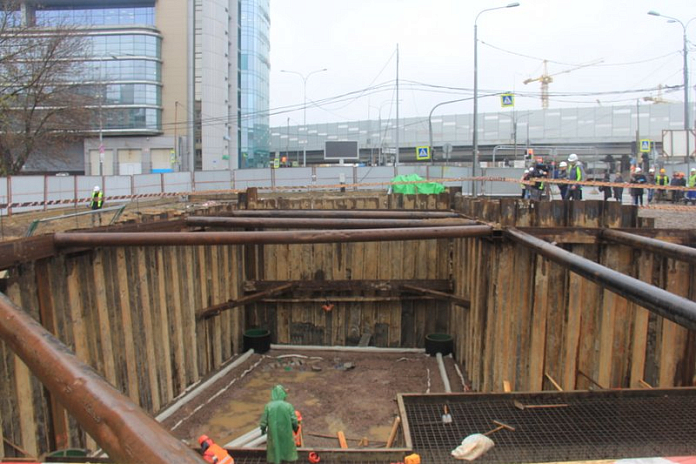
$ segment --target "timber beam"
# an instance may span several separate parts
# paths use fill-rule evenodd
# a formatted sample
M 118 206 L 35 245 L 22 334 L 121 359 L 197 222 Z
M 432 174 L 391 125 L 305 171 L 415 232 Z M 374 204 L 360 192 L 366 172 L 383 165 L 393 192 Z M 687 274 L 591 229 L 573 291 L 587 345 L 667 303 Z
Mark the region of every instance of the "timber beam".
M 171 434 L 127 397 L 112 386 L 92 368 L 77 358 L 67 347 L 44 328 L 25 311 L 13 304 L 4 294 L 0 293 L 0 337 L 72 416 L 79 424 L 106 452 L 113 462 L 129 463 L 162 464 L 175 462 L 185 464 L 201 464 L 200 456 Z
M 454 288 L 451 280 L 444 279 L 440 280 L 309 280 L 275 281 L 249 280 L 244 282 L 243 286 L 244 292 L 260 292 L 289 283 L 293 285 L 293 292 L 297 293 L 336 292 L 346 292 L 354 295 L 358 293 L 369 292 L 400 292 L 403 287 L 408 286 L 418 287 L 429 291 L 444 292 L 451 292 Z
M 420 227 L 478 225 L 476 221 L 463 218 L 408 219 L 393 219 L 337 218 L 288 218 L 266 217 L 208 217 L 194 216 L 186 219 L 186 224 L 190 226 L 236 228 L 307 229 L 365 229 L 388 228 L 411 228 Z
M 135 246 L 179 246 L 204 245 L 271 244 L 336 243 L 389 241 L 478 237 L 492 235 L 493 227 L 481 225 L 479 226 L 454 226 L 438 227 L 375 229 L 296 231 L 271 232 L 267 231 L 253 232 L 173 232 L 151 233 L 147 232 L 131 233 L 54 233 L 54 244 L 60 248 L 78 247 Z
M 224 216 L 239 217 L 264 217 L 287 218 L 351 218 L 374 219 L 424 219 L 447 218 L 463 218 L 461 214 L 452 211 L 410 210 L 325 210 L 321 209 L 313 210 L 272 210 L 234 210 L 223 214 Z
M 446 300 L 458 306 L 465 308 L 470 308 L 470 301 L 458 297 L 452 294 L 436 291 L 429 289 L 411 285 L 404 285 L 401 287 L 405 290 L 412 291 L 433 297 L 439 299 Z
M 632 302 L 680 325 L 692 330 L 696 330 L 696 302 L 690 300 L 616 271 L 565 250 L 514 228 L 504 229 L 504 234 L 509 238 L 535 251 L 546 258 L 609 290 L 614 292 Z
M 675 259 L 688 262 L 692 264 L 696 264 L 696 249 L 690 247 L 654 239 L 620 231 L 609 229 L 603 229 L 600 234 L 603 239 L 641 249 L 645 249 L 655 253 Z
M 212 317 L 218 315 L 223 311 L 231 309 L 240 306 L 253 303 L 261 300 L 287 292 L 293 287 L 293 283 L 286 283 L 286 284 L 278 286 L 250 295 L 234 300 L 228 300 L 227 302 L 215 305 L 196 311 L 196 318 L 200 319 Z

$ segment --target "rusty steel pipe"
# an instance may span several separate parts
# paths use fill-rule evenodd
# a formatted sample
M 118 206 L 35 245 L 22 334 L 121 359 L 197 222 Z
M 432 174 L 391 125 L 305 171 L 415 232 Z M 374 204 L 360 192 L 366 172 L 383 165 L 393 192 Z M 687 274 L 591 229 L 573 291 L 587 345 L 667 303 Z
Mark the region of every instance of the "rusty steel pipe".
M 236 217 L 282 217 L 286 218 L 291 217 L 298 218 L 302 217 L 307 218 L 361 218 L 365 219 L 369 218 L 374 219 L 424 219 L 447 218 L 462 218 L 460 214 L 450 211 L 412 210 L 300 210 L 269 210 L 235 210 L 224 213 L 225 216 Z
M 559 264 L 597 284 L 663 317 L 692 330 L 696 329 L 696 302 L 690 300 L 616 271 L 565 250 L 514 228 L 504 230 L 505 235 L 516 242 L 528 247 L 550 260 Z
M 626 232 L 609 229 L 605 229 L 600 232 L 601 238 L 637 248 L 644 249 L 672 258 L 694 264 L 696 264 L 696 249 L 686 246 L 663 241 Z
M 192 450 L 173 436 L 158 423 L 123 394 L 113 387 L 89 366 L 77 358 L 67 347 L 24 311 L 12 303 L 4 294 L 0 293 L 0 338 L 18 355 L 31 371 L 76 420 L 80 425 L 107 453 L 114 462 L 125 463 L 168 464 L 175 463 L 200 464 L 204 461 Z
M 284 218 L 262 217 L 257 218 L 251 217 L 216 217 L 192 216 L 185 219 L 186 224 L 190 226 L 240 228 L 285 228 L 314 229 L 363 229 L 386 228 L 406 228 L 463 225 L 477 225 L 477 221 L 461 218 L 429 219 L 369 219 L 337 218 Z
M 263 244 L 297 244 L 389 241 L 474 237 L 491 235 L 493 230 L 490 226 L 474 226 L 429 227 L 417 228 L 387 229 L 323 230 L 310 231 L 254 232 L 171 232 L 153 233 L 147 232 L 125 233 L 54 233 L 54 242 L 57 247 L 92 247 L 115 246 L 169 246 L 214 245 Z

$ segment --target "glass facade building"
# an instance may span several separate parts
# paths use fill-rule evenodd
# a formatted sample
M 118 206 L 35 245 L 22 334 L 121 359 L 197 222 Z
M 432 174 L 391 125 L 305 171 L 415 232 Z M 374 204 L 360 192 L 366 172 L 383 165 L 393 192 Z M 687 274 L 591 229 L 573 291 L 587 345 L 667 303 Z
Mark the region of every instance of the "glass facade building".
M 269 36 L 270 27 L 269 0 L 239 0 L 239 79 L 239 137 L 240 157 L 239 166 L 243 168 L 268 167 L 270 157 L 269 102 L 270 43 Z

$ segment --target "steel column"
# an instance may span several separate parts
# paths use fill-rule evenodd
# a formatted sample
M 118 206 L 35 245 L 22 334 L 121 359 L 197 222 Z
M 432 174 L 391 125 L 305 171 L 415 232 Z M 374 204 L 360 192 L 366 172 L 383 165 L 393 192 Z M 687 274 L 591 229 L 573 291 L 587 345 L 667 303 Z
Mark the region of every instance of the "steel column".
M 215 217 L 193 216 L 186 219 L 186 224 L 190 226 L 240 228 L 287 228 L 310 229 L 364 229 L 387 228 L 414 228 L 419 227 L 477 225 L 476 221 L 461 218 L 429 219 L 369 219 L 337 218 L 302 218 L 246 217 Z
M 696 249 L 686 246 L 667 242 L 634 234 L 608 229 L 603 229 L 600 234 L 601 238 L 637 248 L 644 249 L 672 258 L 696 264 Z
M 202 458 L 172 435 L 128 398 L 113 387 L 89 366 L 80 360 L 63 344 L 20 308 L 14 305 L 4 294 L 0 293 L 0 337 L 22 360 L 49 391 L 64 406 L 83 428 L 107 453 L 114 462 L 157 464 L 183 463 L 188 464 L 201 464 Z
M 148 232 L 136 233 L 54 233 L 54 243 L 56 247 L 140 246 L 169 246 L 214 245 L 264 244 L 338 243 L 437 239 L 486 236 L 494 233 L 490 226 L 453 226 L 451 227 L 432 227 L 393 229 L 319 230 L 314 231 L 250 232 L 174 232 L 152 233 Z
M 696 302 L 692 301 L 606 267 L 585 258 L 580 257 L 563 249 L 537 238 L 513 228 L 504 230 L 505 235 L 515 241 L 534 250 L 548 259 L 559 264 L 597 284 L 606 288 L 635 303 L 663 317 L 692 330 L 696 329 Z

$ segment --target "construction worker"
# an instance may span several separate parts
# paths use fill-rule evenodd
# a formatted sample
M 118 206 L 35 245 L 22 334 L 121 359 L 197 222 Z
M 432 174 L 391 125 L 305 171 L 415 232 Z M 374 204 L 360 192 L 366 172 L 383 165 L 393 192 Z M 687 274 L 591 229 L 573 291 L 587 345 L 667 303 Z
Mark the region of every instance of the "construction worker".
M 234 460 L 225 449 L 216 444 L 206 435 L 201 435 L 198 440 L 205 461 L 210 463 L 219 464 L 234 464 Z
M 556 174 L 556 179 L 567 180 L 568 176 L 567 167 L 568 166 L 566 160 L 559 163 L 559 168 Z M 562 200 L 566 200 L 568 192 L 568 184 L 558 184 L 558 186 Z
M 569 154 L 568 161 L 569 165 L 568 174 L 568 179 L 574 181 L 585 181 L 585 173 L 581 163 L 580 164 L 577 154 Z M 582 186 L 578 184 L 573 184 L 569 186 L 568 197 L 569 200 L 582 200 Z
M 633 198 L 633 205 L 638 205 L 643 206 L 643 199 L 644 189 L 637 187 L 632 187 L 630 190 L 631 195 Z M 645 184 L 647 181 L 646 176 L 642 173 L 642 169 L 640 167 L 636 167 L 631 177 L 630 183 L 635 184 Z
M 646 177 L 646 184 L 651 185 L 655 185 L 656 183 L 656 178 L 655 171 L 654 167 L 650 167 L 648 171 L 648 173 Z M 655 189 L 651 188 L 649 188 L 648 190 L 647 188 L 648 198 L 648 205 L 652 202 L 654 197 Z
M 663 168 L 661 168 L 658 175 L 656 177 L 656 185 L 661 186 L 665 186 L 670 185 L 670 179 L 668 175 L 666 175 L 666 170 Z M 664 201 L 665 199 L 666 189 L 658 189 L 656 196 L 656 201 Z
M 669 184 L 673 186 L 684 187 L 686 186 L 686 182 L 684 178 L 684 174 L 681 172 L 675 172 L 672 179 L 671 183 Z M 680 190 L 672 190 L 672 203 L 679 203 L 683 200 L 684 192 Z
M 527 184 L 523 183 L 520 184 L 522 190 L 521 197 L 522 199 L 526 199 L 529 198 L 529 188 Z M 529 174 L 532 168 L 528 168 L 527 170 L 526 168 L 521 179 L 522 181 L 526 181 L 529 180 Z
M 692 188 L 696 188 L 696 168 L 691 168 L 688 180 L 688 187 Z M 691 190 L 687 192 L 686 198 L 688 202 L 696 203 L 696 190 Z
M 103 205 L 103 193 L 98 185 L 94 186 L 89 205 L 90 210 L 100 210 Z M 93 226 L 97 224 L 97 220 L 99 225 L 101 225 L 101 213 L 92 213 L 92 222 Z
M 620 204 L 622 201 L 622 199 L 624 187 L 620 186 L 614 186 L 613 189 L 614 197 Z M 620 172 L 619 172 L 615 175 L 614 182 L 615 183 L 623 183 L 624 181 L 622 176 Z
M 287 394 L 282 385 L 277 385 L 273 387 L 271 394 L 271 401 L 265 405 L 264 411 L 260 423 L 261 434 L 268 432 L 267 441 L 267 462 L 275 464 L 279 464 L 283 461 L 295 462 L 298 458 L 297 450 L 295 442 L 294 433 L 300 429 L 294 407 L 289 403 L 285 401 Z
M 541 179 L 548 178 L 548 167 L 544 163 L 542 158 L 537 158 L 535 164 L 529 173 L 530 178 L 537 181 L 530 186 L 530 199 L 537 201 L 541 201 L 545 197 L 546 183 Z

